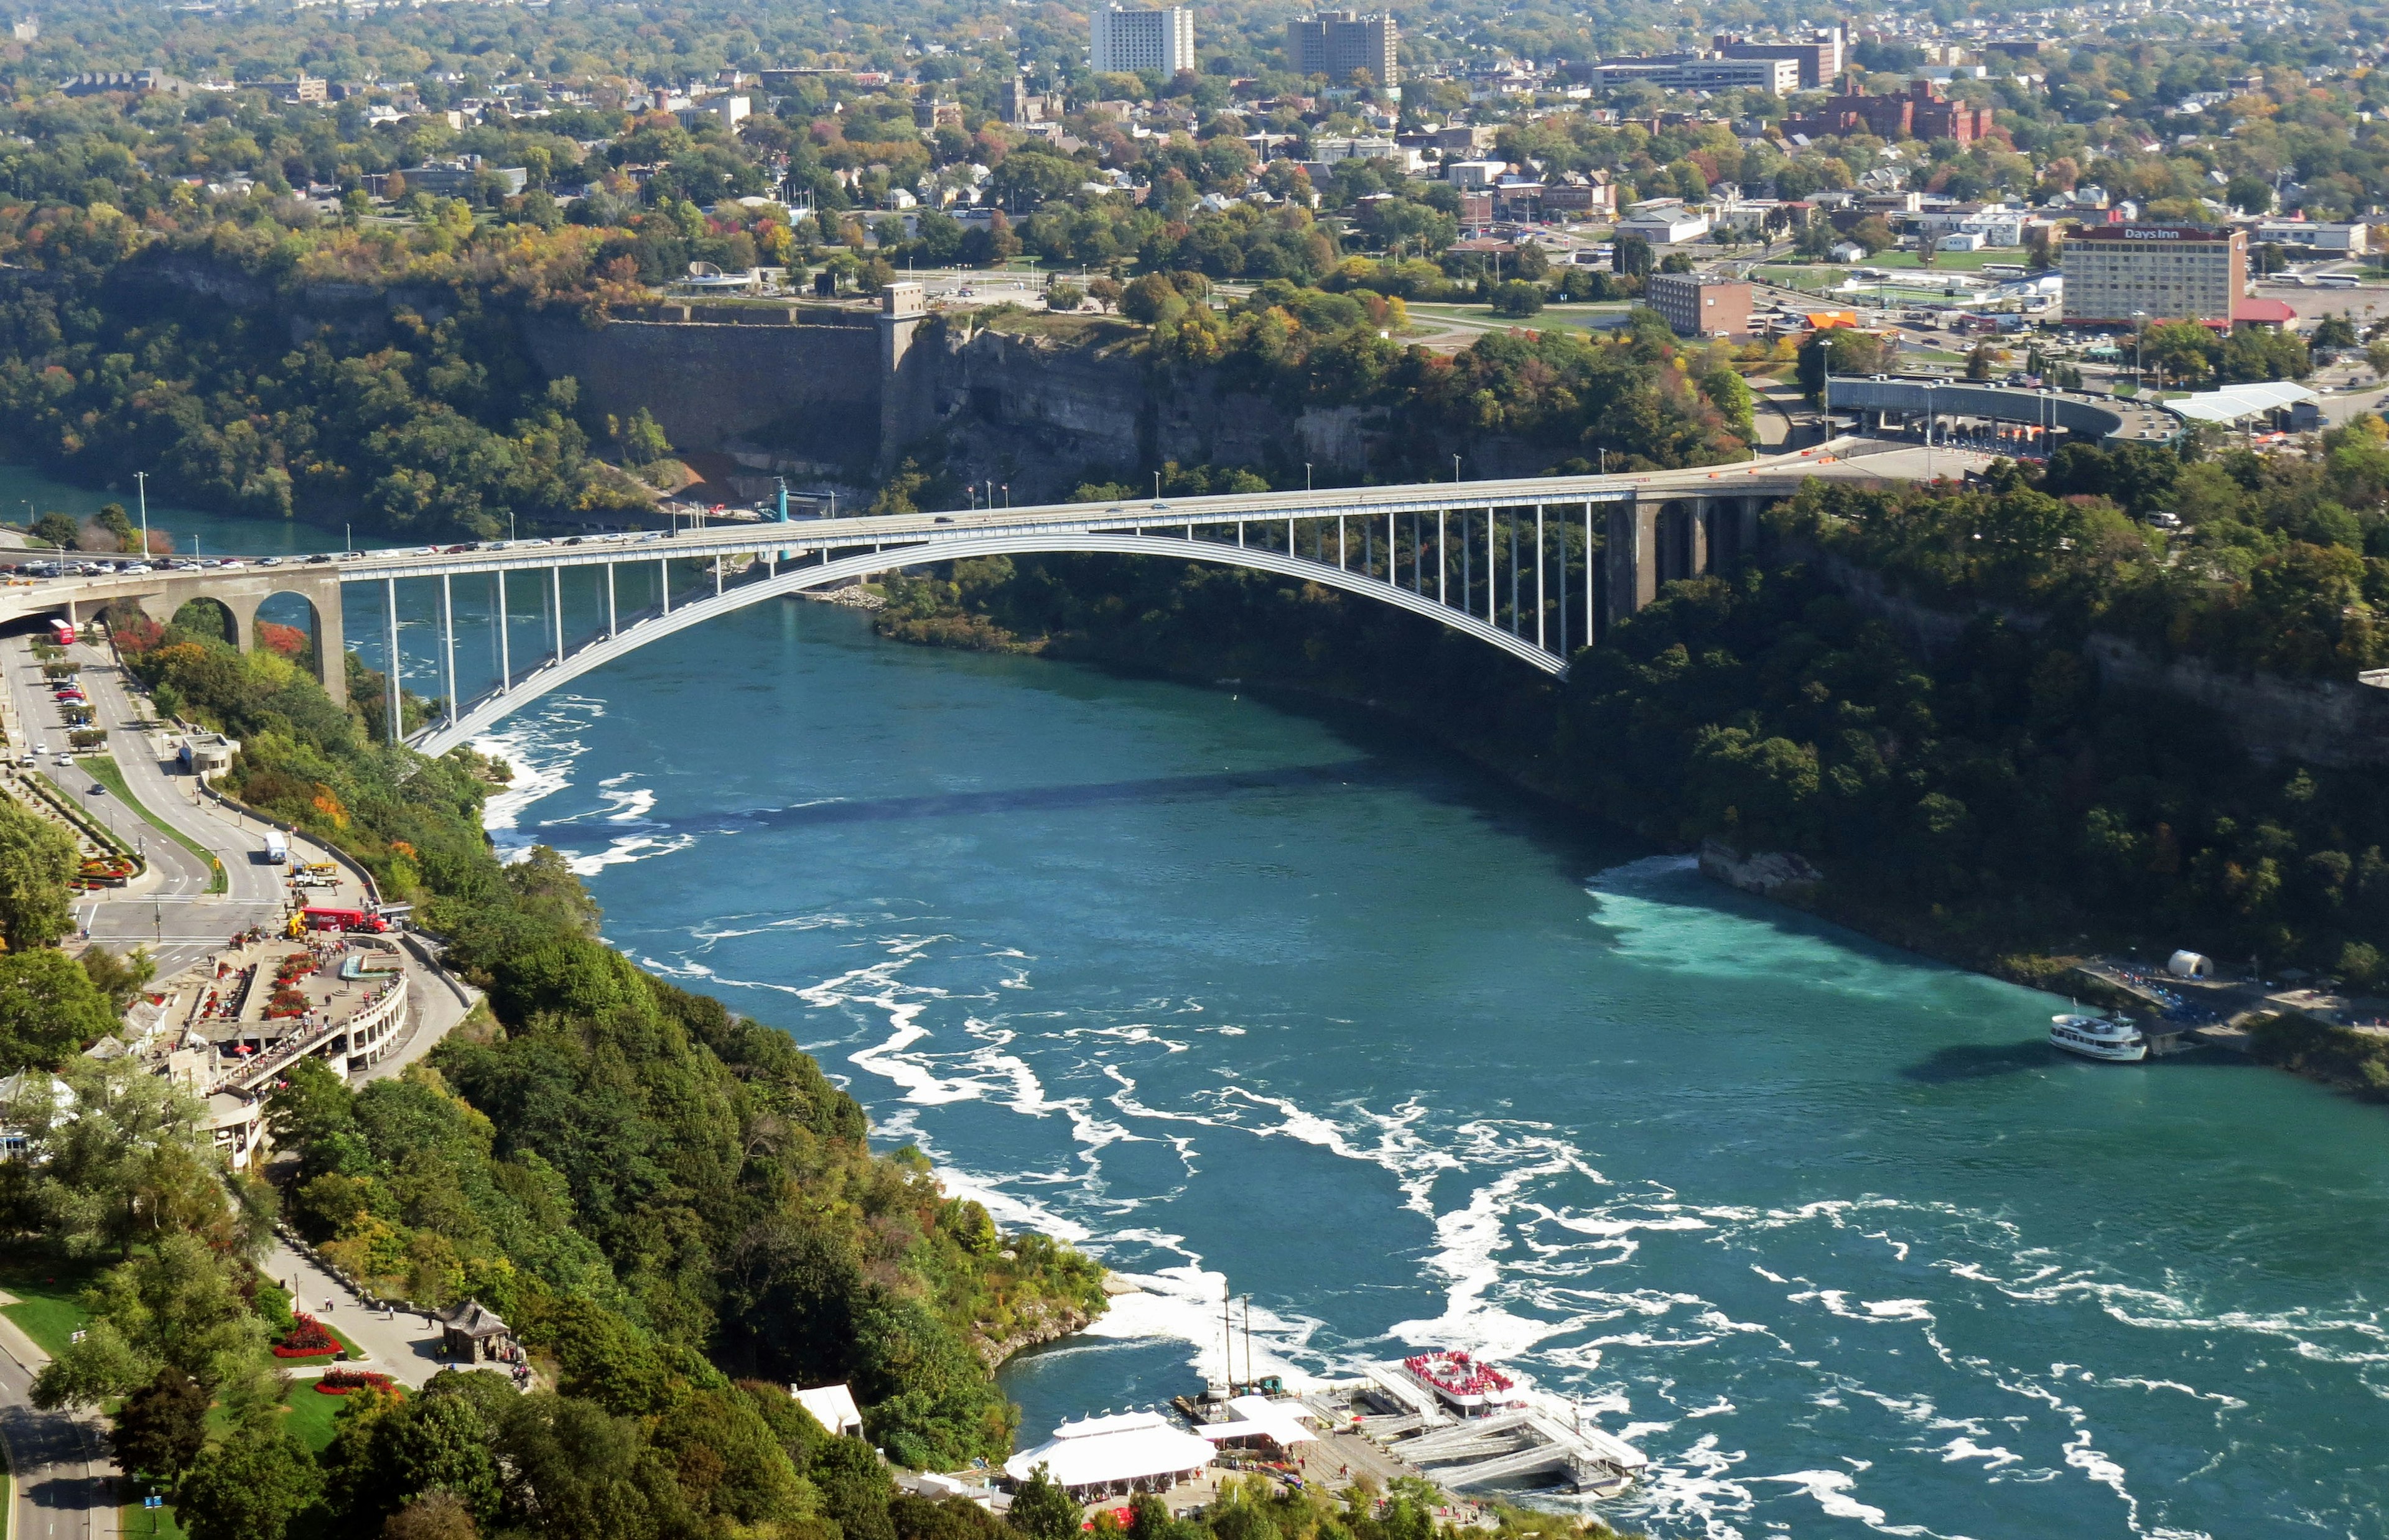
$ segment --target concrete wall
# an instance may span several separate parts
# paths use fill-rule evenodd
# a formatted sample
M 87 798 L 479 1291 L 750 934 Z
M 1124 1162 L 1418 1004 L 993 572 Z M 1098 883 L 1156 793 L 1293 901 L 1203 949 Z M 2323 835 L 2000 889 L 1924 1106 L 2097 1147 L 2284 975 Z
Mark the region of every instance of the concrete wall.
M 590 325 L 572 318 L 537 316 L 521 323 L 531 355 L 548 376 L 573 375 L 580 383 L 581 402 L 594 412 L 626 417 L 645 406 L 676 448 L 737 452 L 759 463 L 841 466 L 875 461 L 881 451 L 882 341 L 875 318 L 861 317 L 861 325 L 760 325 L 615 320 Z

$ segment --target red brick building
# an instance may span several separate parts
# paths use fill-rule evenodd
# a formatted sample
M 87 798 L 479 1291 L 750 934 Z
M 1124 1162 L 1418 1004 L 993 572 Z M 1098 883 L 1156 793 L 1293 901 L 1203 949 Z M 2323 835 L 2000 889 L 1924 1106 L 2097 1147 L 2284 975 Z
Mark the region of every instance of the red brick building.
M 1813 138 L 1865 133 L 1886 140 L 1950 138 L 1962 147 L 1981 137 L 1992 127 L 1993 108 L 1946 99 L 1935 83 L 1921 79 L 1911 81 L 1906 92 L 1890 95 L 1871 95 L 1861 88 L 1828 98 L 1819 112 L 1785 118 L 1783 131 Z

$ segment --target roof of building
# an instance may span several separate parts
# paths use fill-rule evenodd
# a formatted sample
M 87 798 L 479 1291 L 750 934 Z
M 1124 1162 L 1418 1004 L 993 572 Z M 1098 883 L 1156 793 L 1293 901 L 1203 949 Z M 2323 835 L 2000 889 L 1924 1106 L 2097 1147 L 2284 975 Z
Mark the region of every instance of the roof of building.
M 1160 1414 L 1146 1411 L 1088 1419 L 1058 1426 L 1049 1441 L 1005 1462 L 1004 1473 L 1016 1480 L 1027 1480 L 1041 1464 L 1052 1481 L 1067 1488 L 1099 1486 L 1202 1470 L 1213 1461 L 1215 1452 L 1206 1440 L 1173 1425 Z
M 2179 415 L 2197 421 L 2213 422 L 2233 422 L 2271 412 L 2299 401 L 2318 400 L 2314 391 L 2288 382 L 2277 381 L 2232 385 L 2165 401 L 2165 407 Z
M 839 1383 L 809 1389 L 791 1388 L 792 1395 L 805 1410 L 833 1434 L 859 1428 L 862 1422 L 860 1410 L 847 1384 Z
M 510 1330 L 501 1318 L 477 1300 L 469 1300 L 441 1315 L 441 1318 L 448 1328 L 477 1340 L 507 1333 Z
M 2245 322 L 2284 325 L 2293 323 L 2297 318 L 2297 312 L 2286 301 L 2276 299 L 2242 297 L 2232 307 L 2231 318 L 2234 323 Z
M 1212 1443 L 1246 1438 L 1263 1438 L 1284 1449 L 1297 1443 L 1314 1441 L 1317 1435 L 1301 1422 L 1299 1403 L 1276 1401 L 1257 1394 L 1233 1397 L 1227 1406 L 1237 1416 L 1234 1421 L 1202 1425 L 1196 1431 L 1200 1437 Z

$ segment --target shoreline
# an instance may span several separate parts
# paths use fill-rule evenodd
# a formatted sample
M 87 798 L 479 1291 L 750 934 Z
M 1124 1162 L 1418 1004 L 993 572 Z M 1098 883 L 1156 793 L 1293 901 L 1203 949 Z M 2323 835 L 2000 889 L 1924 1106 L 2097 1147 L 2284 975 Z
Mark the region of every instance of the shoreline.
M 2095 994 L 2098 981 L 2079 971 L 2094 953 L 1985 952 L 1953 945 L 1932 928 L 1907 923 L 1837 894 L 1829 878 L 1795 852 L 1725 851 L 1738 865 L 1789 870 L 1792 880 L 1746 886 L 1712 868 L 1713 841 L 1696 845 L 1658 841 L 1557 793 L 1525 767 L 1443 728 L 1439 722 L 1378 698 L 1286 679 L 1220 678 L 1150 665 L 1131 665 L 1042 639 L 1013 642 L 1000 650 L 1049 661 L 1083 664 L 1125 678 L 1151 678 L 1199 689 L 1228 687 L 1316 710 L 1320 705 L 1362 713 L 1373 722 L 1406 728 L 1530 800 L 1537 809 L 1569 825 L 1635 842 L 1655 854 L 1699 857 L 1702 875 L 1726 887 L 1847 929 L 1859 936 L 1923 960 L 2047 994 Z M 2306 1017 L 2274 1057 L 2261 1056 L 2253 1041 L 2238 1054 L 2253 1066 L 2277 1070 L 2359 1101 L 2383 1101 L 2384 1094 L 2360 1065 L 2377 1039 Z M 900 636 L 874 623 L 874 633 L 890 642 L 940 650 L 956 650 L 933 637 Z

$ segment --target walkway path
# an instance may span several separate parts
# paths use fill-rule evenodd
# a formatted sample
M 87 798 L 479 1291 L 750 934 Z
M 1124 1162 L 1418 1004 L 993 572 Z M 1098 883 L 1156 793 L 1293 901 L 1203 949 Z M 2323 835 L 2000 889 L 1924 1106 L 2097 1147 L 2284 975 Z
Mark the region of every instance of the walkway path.
M 439 1357 L 440 1330 L 420 1316 L 400 1313 L 392 1317 L 367 1308 L 362 1299 L 279 1238 L 262 1265 L 262 1271 L 292 1292 L 295 1308 L 319 1317 L 365 1353 L 364 1367 L 390 1374 L 402 1384 L 418 1387 L 445 1366 Z M 333 1302 L 328 1314 L 325 1308 L 326 1300 Z
M 12 1322 L 0 1317 L 0 1439 L 6 1439 L 18 1495 L 8 1520 L 8 1540 L 111 1540 L 120 1534 L 114 1467 L 104 1446 L 102 1426 L 94 1416 L 34 1410 L 30 1402 L 31 1382 L 48 1356 Z

